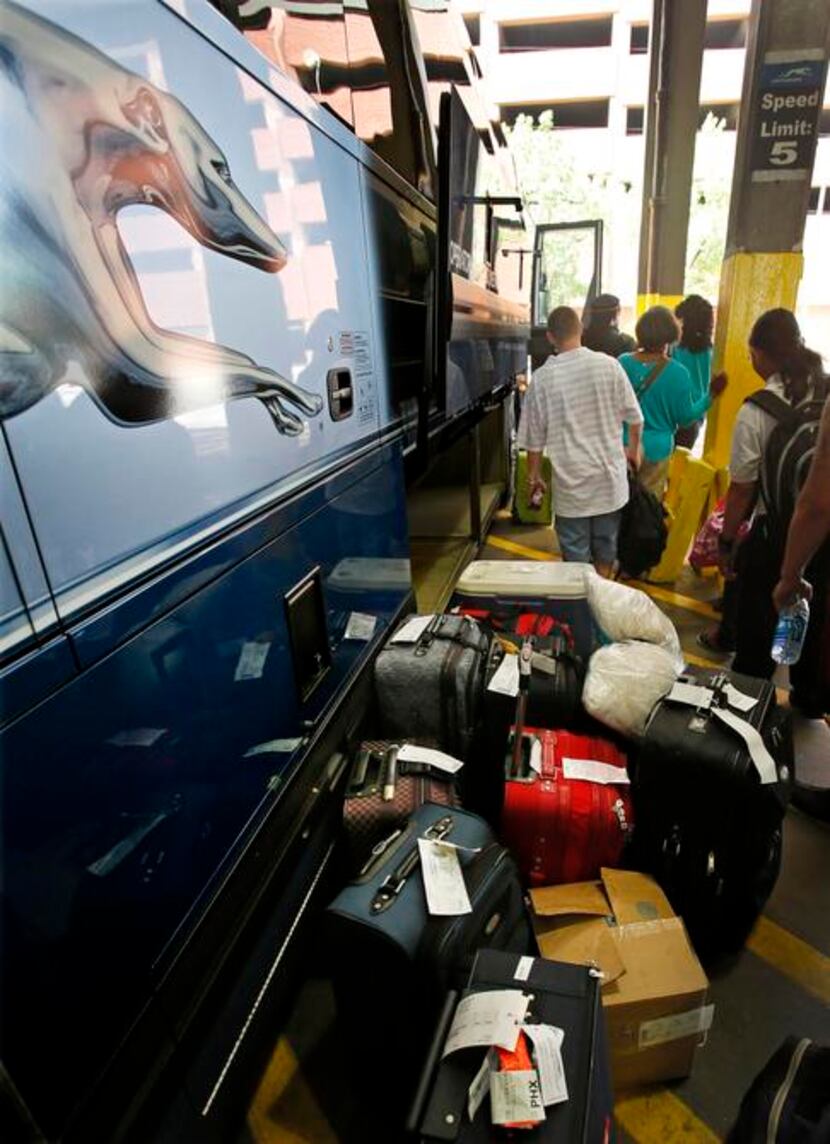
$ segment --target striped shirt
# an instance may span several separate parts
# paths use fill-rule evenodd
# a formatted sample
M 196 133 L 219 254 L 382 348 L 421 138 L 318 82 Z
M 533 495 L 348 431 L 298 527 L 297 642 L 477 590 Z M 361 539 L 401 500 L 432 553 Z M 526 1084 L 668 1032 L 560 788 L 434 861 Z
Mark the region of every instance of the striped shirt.
M 588 517 L 616 511 L 628 501 L 627 467 L 622 438 L 622 424 L 642 424 L 643 417 L 631 384 L 619 363 L 609 356 L 581 347 L 549 358 L 535 373 L 525 399 L 518 435 L 519 447 L 534 451 L 548 450 L 554 474 L 553 502 L 555 514 L 564 517 Z

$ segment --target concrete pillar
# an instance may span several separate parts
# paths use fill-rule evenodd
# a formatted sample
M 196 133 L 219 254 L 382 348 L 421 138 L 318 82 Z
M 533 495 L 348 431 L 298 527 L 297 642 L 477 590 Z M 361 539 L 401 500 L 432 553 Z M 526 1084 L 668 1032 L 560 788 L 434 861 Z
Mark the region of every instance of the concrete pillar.
M 728 463 L 734 419 L 744 399 L 762 384 L 750 364 L 746 340 L 756 318 L 767 309 L 780 306 L 794 310 L 803 266 L 802 244 L 830 46 L 830 5 L 827 0 L 752 0 L 725 256 L 721 278 L 714 368 L 727 370 L 730 386 L 713 407 L 708 419 L 704 458 L 717 469 Z
M 645 161 L 638 283 L 638 312 L 657 302 L 674 307 L 683 295 L 686 252 L 695 140 L 698 123 L 699 92 L 707 5 L 706 0 L 654 0 L 651 26 L 649 95 L 646 118 Z

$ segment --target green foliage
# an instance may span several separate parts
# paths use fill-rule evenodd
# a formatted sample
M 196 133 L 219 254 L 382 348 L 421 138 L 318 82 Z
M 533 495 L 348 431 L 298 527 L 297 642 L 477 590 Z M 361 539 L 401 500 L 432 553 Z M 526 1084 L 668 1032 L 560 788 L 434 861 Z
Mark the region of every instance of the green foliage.
M 507 132 L 519 180 L 535 223 L 602 219 L 605 225 L 603 287 L 632 303 L 636 295 L 643 171 L 643 147 L 625 143 L 617 147 L 616 163 L 584 132 L 555 131 L 553 111 L 545 111 L 537 119 L 521 115 Z M 686 292 L 696 291 L 714 300 L 717 296 L 727 221 L 731 177 L 734 159 L 734 134 L 724 132 L 723 124 L 710 116 L 697 136 L 687 255 Z M 585 273 L 577 250 L 562 244 L 550 247 L 548 272 L 549 286 L 555 280 L 558 299 L 578 291 Z
M 709 114 L 697 136 L 696 143 L 686 260 L 685 293 L 699 293 L 713 301 L 717 300 L 728 220 L 731 179 L 734 165 L 735 135 L 724 130 L 724 122 Z

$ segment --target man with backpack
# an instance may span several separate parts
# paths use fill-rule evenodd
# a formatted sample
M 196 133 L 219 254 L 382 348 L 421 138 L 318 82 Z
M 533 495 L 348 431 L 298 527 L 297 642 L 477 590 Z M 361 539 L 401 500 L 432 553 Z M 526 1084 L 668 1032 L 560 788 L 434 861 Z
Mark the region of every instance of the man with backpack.
M 796 504 L 790 525 L 779 580 L 773 594 L 774 605 L 779 612 L 800 595 L 811 600 L 813 593 L 812 586 L 805 578 L 806 568 L 821 547 L 830 540 L 830 402 L 825 402 L 818 438 L 809 472 Z
M 737 642 L 733 670 L 758 677 L 771 678 L 776 666 L 769 653 L 778 617 L 772 596 L 781 571 L 787 534 L 798 495 L 814 454 L 827 390 L 820 356 L 805 346 L 795 316 L 785 308 L 764 312 L 750 333 L 749 346 L 753 366 L 766 385 L 745 401 L 736 420 L 730 465 L 730 484 L 719 548 L 721 571 L 738 579 Z M 822 645 L 830 569 L 830 545 L 824 544 L 812 561 L 806 575 L 813 588 L 813 608 L 800 661 L 790 668 L 791 704 L 809 718 L 821 717 L 830 707 L 827 685 L 822 678 Z M 755 513 L 750 532 L 737 550 L 735 540 L 741 523 Z

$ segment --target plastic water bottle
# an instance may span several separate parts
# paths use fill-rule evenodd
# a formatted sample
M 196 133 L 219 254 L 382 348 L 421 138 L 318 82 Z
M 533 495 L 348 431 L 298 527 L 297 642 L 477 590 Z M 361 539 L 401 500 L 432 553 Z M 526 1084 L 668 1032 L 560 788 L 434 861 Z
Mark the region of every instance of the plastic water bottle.
M 772 643 L 771 656 L 776 663 L 789 666 L 797 663 L 800 657 L 806 634 L 810 612 L 807 600 L 799 597 L 793 604 L 785 608 L 780 612 Z

